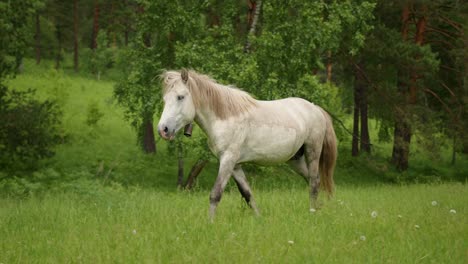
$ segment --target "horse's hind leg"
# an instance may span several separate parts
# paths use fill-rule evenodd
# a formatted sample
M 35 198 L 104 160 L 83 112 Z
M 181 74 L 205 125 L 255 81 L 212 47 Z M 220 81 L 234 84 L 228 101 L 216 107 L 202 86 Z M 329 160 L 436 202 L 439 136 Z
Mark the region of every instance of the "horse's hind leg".
M 234 169 L 233 174 L 235 181 L 240 192 L 243 197 L 248 205 L 253 209 L 256 215 L 259 215 L 259 212 L 253 197 L 252 192 L 246 178 L 244 173 L 240 165 L 237 165 Z
M 318 208 L 317 200 L 319 191 L 320 184 L 319 169 L 319 161 L 321 152 L 321 148 L 316 146 L 312 145 L 310 146 L 306 146 L 306 159 L 308 171 L 309 180 L 310 194 L 310 209 L 312 212 Z
M 290 167 L 298 174 L 303 177 L 304 180 L 308 183 L 309 183 L 309 176 L 308 167 L 304 155 L 303 155 L 298 158 L 294 159 L 292 159 L 287 162 Z

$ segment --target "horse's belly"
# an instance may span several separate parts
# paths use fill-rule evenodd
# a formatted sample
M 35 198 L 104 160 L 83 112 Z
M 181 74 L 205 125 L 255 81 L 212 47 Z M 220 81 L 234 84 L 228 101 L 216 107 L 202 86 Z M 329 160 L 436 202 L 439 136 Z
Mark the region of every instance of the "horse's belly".
M 303 144 L 304 140 L 295 128 L 281 126 L 261 125 L 256 125 L 249 133 L 241 151 L 241 158 L 240 162 L 253 162 L 261 164 L 268 164 L 285 162 L 291 158 Z

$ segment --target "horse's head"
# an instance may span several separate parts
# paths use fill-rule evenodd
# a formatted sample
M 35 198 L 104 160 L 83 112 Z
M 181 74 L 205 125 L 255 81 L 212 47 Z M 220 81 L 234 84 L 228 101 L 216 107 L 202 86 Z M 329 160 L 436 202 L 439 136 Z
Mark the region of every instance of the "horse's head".
M 174 139 L 176 133 L 183 127 L 191 123 L 195 117 L 195 107 L 188 85 L 189 76 L 187 70 L 182 70 L 180 74 L 180 78 L 171 79 L 171 81 L 165 81 L 165 93 L 163 98 L 164 102 L 164 108 L 158 126 L 158 132 L 164 139 L 169 140 Z

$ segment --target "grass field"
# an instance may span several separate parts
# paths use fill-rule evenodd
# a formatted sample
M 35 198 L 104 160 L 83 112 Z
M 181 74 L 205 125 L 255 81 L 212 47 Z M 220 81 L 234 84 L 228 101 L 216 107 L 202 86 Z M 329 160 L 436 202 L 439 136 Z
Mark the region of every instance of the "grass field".
M 322 199 L 323 208 L 314 214 L 308 211 L 308 190 L 303 180 L 296 176 L 287 167 L 261 168 L 246 165 L 245 169 L 262 215 L 256 218 L 242 201 L 235 185 L 230 182 L 219 206 L 215 222 L 211 224 L 208 218 L 208 195 L 216 174 L 217 164 L 210 162 L 200 176 L 195 191 L 178 191 L 176 187 L 177 160 L 167 152 L 166 143 L 158 140 L 158 153 L 154 155 L 143 155 L 135 144 L 135 132 L 123 118 L 122 111 L 112 99 L 113 81 L 98 81 L 82 76 L 55 71 L 46 67 L 39 68 L 27 59 L 24 73 L 8 83 L 18 89 L 37 88 L 39 97 L 53 97 L 60 101 L 64 112 L 63 131 L 65 144 L 58 147 L 54 157 L 43 162 L 41 169 L 31 175 L 17 174 L 18 178 L 0 178 L 0 263 L 464 263 L 468 263 L 468 158 L 461 156 L 454 167 L 449 165 L 450 151 L 445 147 L 440 159 L 430 159 L 417 149 L 412 152 L 411 167 L 407 173 L 399 174 L 386 164 L 391 143 L 380 143 L 373 155 L 351 158 L 345 142 L 341 143 L 335 179 L 337 189 L 335 197 L 330 200 Z M 104 115 L 95 127 L 86 125 L 87 108 L 94 103 Z M 197 156 L 188 149 L 184 169 L 189 170 Z M 371 130 L 373 139 L 376 132 Z
M 443 184 L 441 185 L 379 186 L 363 188 L 339 187 L 335 198 L 324 202 L 323 208 L 315 213 L 308 213 L 307 188 L 298 188 L 275 190 L 254 190 L 262 215 L 256 218 L 243 204 L 238 193 L 233 190 L 224 196 L 213 224 L 208 221 L 208 200 L 206 192 L 162 192 L 137 189 L 129 190 L 110 188 L 103 189 L 98 195 L 78 195 L 71 193 L 54 194 L 39 198 L 30 198 L 25 200 L 3 199 L 0 213 L 0 263 L 225 263 L 468 263 L 468 187 L 461 184 Z

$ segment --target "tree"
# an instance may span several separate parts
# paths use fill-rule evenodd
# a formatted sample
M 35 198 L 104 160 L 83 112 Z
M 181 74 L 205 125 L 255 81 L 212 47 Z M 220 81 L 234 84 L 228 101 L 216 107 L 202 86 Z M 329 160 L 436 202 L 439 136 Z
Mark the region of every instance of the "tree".
M 366 66 L 361 67 L 369 85 L 369 106 L 374 116 L 380 123 L 379 139 L 391 140 L 390 130 L 393 130 L 393 146 L 391 162 L 398 170 L 403 171 L 408 168 L 409 164 L 411 145 L 417 144 L 433 156 L 437 156 L 442 143 L 436 136 L 445 133 L 462 122 L 457 121 L 463 111 L 462 103 L 457 101 L 455 97 L 463 98 L 463 89 L 456 92 L 456 87 L 461 87 L 461 79 L 456 77 L 456 72 L 463 72 L 464 68 L 459 64 L 455 68 L 453 62 L 461 59 L 461 53 L 453 52 L 463 46 L 462 36 L 458 28 L 464 22 L 460 15 L 467 6 L 457 2 L 441 1 L 407 1 L 397 4 L 380 1 L 375 13 L 378 18 L 373 31 L 369 35 L 361 55 L 365 60 Z M 458 110 L 456 115 L 448 105 L 450 101 Z M 450 45 L 444 40 L 448 37 L 452 39 Z M 446 80 L 451 80 L 451 88 L 446 85 Z M 417 143 L 412 140 L 417 135 Z M 444 70 L 448 66 L 452 70 Z
M 250 48 L 251 44 L 249 37 L 254 36 L 256 32 L 258 20 L 259 20 L 262 3 L 262 1 L 258 0 L 254 2 L 249 1 L 248 2 L 250 6 L 252 11 L 249 12 L 249 22 L 249 27 L 250 27 L 246 42 L 244 48 L 244 52 L 250 52 Z
M 97 39 L 99 31 L 99 17 L 100 13 L 99 0 L 94 0 L 94 7 L 93 12 L 94 10 L 93 18 L 93 22 L 92 31 L 90 48 L 94 50 L 97 46 Z
M 125 60 L 129 63 L 128 71 L 124 71 L 124 76 L 115 87 L 114 94 L 118 101 L 124 108 L 126 117 L 138 132 L 138 142 L 146 153 L 154 153 L 156 149 L 154 138 L 153 117 L 161 100 L 161 88 L 158 76 L 163 70 L 174 66 L 175 56 L 174 44 L 178 41 L 183 41 L 190 37 L 197 37 L 194 33 L 199 31 L 200 18 L 192 14 L 197 13 L 200 6 L 190 2 L 183 4 L 161 1 L 154 1 L 150 2 L 142 2 L 140 8 L 137 19 L 138 30 L 136 39 L 128 52 Z M 158 30 L 154 32 L 154 25 L 158 25 Z
M 78 19 L 78 0 L 74 0 L 73 10 L 74 16 L 74 25 L 73 29 L 74 33 L 74 39 L 73 43 L 74 49 L 74 68 L 75 72 L 78 72 L 79 68 L 79 44 L 78 40 L 79 36 L 78 27 L 79 22 Z
M 27 20 L 34 16 L 37 10 L 43 6 L 43 2 L 39 0 L 26 0 L 13 3 L 11 1 L 1 2 L 0 7 L 0 83 L 6 77 L 13 74 L 19 70 L 22 63 L 22 59 L 26 51 L 29 39 L 32 39 L 32 32 L 28 27 Z
M 22 1 L 13 4 L 9 1 L 0 3 L 0 47 L 0 166 L 1 170 L 14 171 L 21 169 L 34 169 L 38 161 L 53 154 L 53 146 L 58 143 L 61 112 L 57 104 L 52 99 L 41 102 L 35 99 L 34 91 L 30 90 L 24 91 L 17 91 L 7 88 L 4 83 L 6 78 L 14 76 L 20 66 L 22 58 L 26 51 L 28 39 L 32 39 L 32 31 L 28 30 L 28 19 L 37 15 L 37 10 L 43 7 L 43 2 L 30 0 Z
M 34 34 L 35 41 L 36 59 L 36 64 L 40 64 L 41 60 L 41 36 L 40 17 L 39 10 L 37 10 L 35 16 L 35 36 Z

